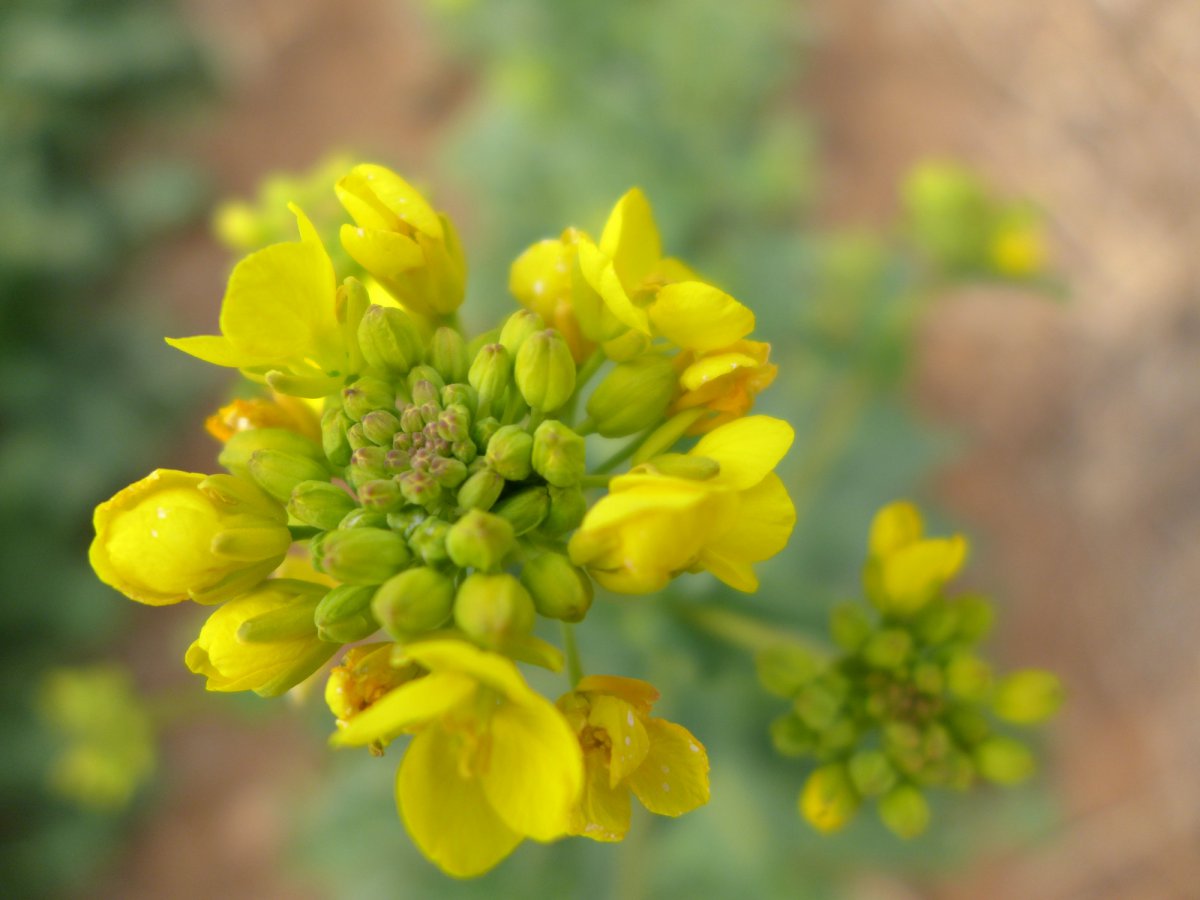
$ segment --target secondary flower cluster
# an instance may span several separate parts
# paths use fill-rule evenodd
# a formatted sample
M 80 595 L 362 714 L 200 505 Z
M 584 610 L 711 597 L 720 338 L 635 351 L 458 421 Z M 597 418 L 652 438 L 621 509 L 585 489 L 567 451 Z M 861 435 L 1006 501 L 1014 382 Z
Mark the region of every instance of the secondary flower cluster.
M 810 775 L 799 797 L 800 813 L 820 831 L 835 831 L 848 823 L 866 798 L 875 798 L 883 824 L 901 837 L 913 837 L 926 830 L 931 814 L 923 792 L 926 787 L 968 788 L 979 778 L 1004 785 L 1021 782 L 1034 772 L 1033 756 L 1023 743 L 994 729 L 988 714 L 1016 725 L 1035 725 L 1054 715 L 1062 699 L 1057 677 L 1042 670 L 1021 670 L 998 680 L 976 650 L 994 621 L 991 603 L 976 595 L 946 596 L 945 587 L 965 562 L 968 546 L 963 536 L 927 537 L 917 508 L 901 501 L 882 508 L 873 521 L 863 578 L 865 592 L 877 615 L 855 602 L 840 604 L 832 613 L 831 634 L 842 653 L 832 658 L 797 644 L 778 643 L 758 655 L 759 678 L 767 689 L 792 701 L 792 709 L 773 722 L 772 739 L 783 755 L 813 758 L 820 764 Z
M 257 396 L 237 400 L 208 419 L 225 475 L 157 470 L 98 507 L 90 559 L 100 578 L 136 601 L 158 606 L 188 600 L 216 606 L 185 658 L 211 690 L 280 695 L 333 665 L 324 692 L 339 725 L 332 742 L 381 752 L 400 736 L 412 736 L 396 776 L 400 817 L 424 854 L 453 876 L 476 876 L 495 866 L 526 837 L 545 842 L 569 835 L 620 841 L 629 827 L 631 793 L 654 813 L 676 817 L 708 801 L 708 760 L 701 743 L 686 729 L 650 715 L 658 692 L 645 682 L 611 675 L 582 677 L 569 624 L 563 632 L 572 688 L 554 704 L 529 688 L 515 662 L 562 669 L 564 653 L 533 633 L 539 618 L 580 623 L 593 603 L 593 582 L 620 593 L 654 593 L 682 573 L 706 570 L 740 591 L 757 589 L 753 565 L 781 551 L 795 522 L 792 504 L 774 468 L 792 443 L 792 429 L 783 421 L 749 414 L 756 396 L 775 377 L 766 344 L 751 341 L 753 312 L 663 253 L 649 205 L 637 189 L 618 201 L 598 241 L 575 229 L 531 247 L 513 265 L 510 288 L 523 306 L 494 330 L 469 339 L 456 323 L 467 277 L 464 256 L 453 224 L 401 178 L 379 165 L 358 165 L 334 189 L 350 220 L 339 239 L 358 276 L 340 280 L 315 226 L 294 206 L 300 241 L 273 244 L 248 255 L 233 269 L 220 312 L 220 334 L 169 340 L 172 345 L 209 363 L 237 369 L 260 387 Z M 589 435 L 623 441 L 606 461 L 591 466 Z

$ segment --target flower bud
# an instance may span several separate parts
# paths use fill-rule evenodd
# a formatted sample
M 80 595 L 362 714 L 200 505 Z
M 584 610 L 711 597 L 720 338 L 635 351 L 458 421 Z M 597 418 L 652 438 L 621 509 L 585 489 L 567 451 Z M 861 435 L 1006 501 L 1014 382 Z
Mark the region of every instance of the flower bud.
M 957 610 L 957 626 L 955 636 L 958 640 L 973 644 L 983 640 L 991 631 L 995 618 L 995 609 L 987 598 L 974 594 L 957 597 L 951 604 Z
M 559 420 L 546 420 L 540 424 L 534 433 L 531 458 L 532 468 L 550 484 L 559 487 L 568 487 L 579 483 L 586 471 L 586 451 L 584 439 Z
M 516 546 L 516 540 L 512 525 L 506 520 L 490 513 L 472 509 L 455 523 L 446 535 L 446 547 L 452 561 L 459 567 L 476 569 L 486 572 L 499 569 Z
M 516 578 L 508 574 L 476 574 L 467 577 L 458 590 L 454 603 L 454 620 L 456 625 L 471 638 L 487 646 L 499 646 L 512 639 L 528 634 L 532 629 L 536 615 L 532 598 Z
M 396 433 L 400 430 L 400 421 L 397 415 L 390 410 L 380 409 L 371 412 L 364 416 L 361 422 L 361 426 L 365 437 L 374 444 L 381 446 L 390 446 Z
M 459 460 L 449 457 L 437 457 L 430 463 L 429 474 L 443 487 L 453 490 L 463 484 L 467 477 L 467 466 Z
M 359 421 L 368 413 L 377 409 L 395 410 L 396 393 L 389 383 L 378 378 L 364 376 L 356 379 L 353 383 L 342 389 L 341 393 L 343 409 L 352 420 Z
M 896 786 L 879 801 L 878 810 L 881 819 L 886 827 L 900 838 L 909 839 L 917 837 L 927 829 L 931 816 L 930 808 L 922 792 L 912 785 L 904 784 Z
M 830 626 L 833 639 L 843 650 L 854 652 L 865 643 L 872 631 L 871 621 L 865 611 L 855 603 L 847 601 L 836 605 L 830 614 Z
M 677 376 L 670 360 L 659 355 L 650 355 L 618 365 L 601 381 L 588 400 L 587 411 L 598 433 L 607 437 L 620 437 L 630 435 L 655 425 L 661 420 L 674 394 Z
M 485 450 L 492 438 L 501 426 L 497 419 L 489 416 L 476 420 L 471 429 L 471 437 L 477 448 Z
M 338 643 L 350 643 L 362 640 L 374 633 L 380 626 L 371 609 L 372 598 L 376 589 L 372 586 L 341 585 L 328 592 L 317 605 L 314 615 L 318 636 L 323 640 Z
M 574 359 L 566 342 L 558 332 L 552 329 L 536 332 L 527 337 L 517 352 L 514 367 L 515 380 L 523 398 L 532 408 L 545 412 L 556 410 L 564 404 L 574 392 L 576 377 L 576 369 Z
M 793 698 L 801 688 L 817 676 L 823 667 L 821 659 L 812 649 L 793 642 L 780 641 L 765 648 L 756 654 L 755 661 L 758 679 L 767 691 L 780 697 Z
M 503 500 L 492 509 L 493 513 L 505 519 L 512 525 L 515 535 L 520 536 L 533 530 L 545 519 L 549 509 L 548 491 L 545 487 L 538 486 L 526 489 Z
M 547 552 L 532 558 L 523 565 L 520 576 L 521 582 L 530 594 L 537 612 L 543 616 L 568 622 L 580 622 L 585 618 L 593 599 L 593 588 L 591 580 L 584 571 L 572 565 L 566 556 L 559 553 Z
M 540 315 L 530 309 L 520 309 L 506 319 L 499 333 L 498 342 L 506 348 L 511 357 L 515 359 L 521 347 L 530 336 L 546 328 L 545 322 Z
M 363 317 L 358 330 L 358 339 L 364 359 L 372 368 L 393 378 L 403 377 L 421 358 L 424 351 L 423 341 L 416 323 L 403 311 L 396 308 L 371 305 Z
M 412 382 L 411 391 L 412 405 L 418 407 L 424 407 L 429 404 L 440 411 L 440 394 L 441 388 L 428 378 L 418 378 Z
M 1013 723 L 1023 725 L 1037 724 L 1050 718 L 1057 712 L 1063 700 L 1063 686 L 1055 674 L 1042 670 L 1030 669 L 1013 673 L 1002 680 L 998 686 L 993 699 L 994 710 L 1000 718 Z
M 807 726 L 815 731 L 819 732 L 829 727 L 836 718 L 841 708 L 841 702 L 835 693 L 826 685 L 819 681 L 813 681 L 802 686 L 796 695 L 793 707 L 796 713 Z
M 349 513 L 339 524 L 338 529 L 352 529 L 363 528 L 384 529 L 388 528 L 388 515 L 375 511 L 358 508 Z M 312 547 L 314 558 L 318 555 L 315 547 Z
M 427 388 L 423 388 L 419 399 L 413 401 L 418 403 L 437 402 L 437 394 L 446 387 L 446 382 L 442 374 L 432 366 L 422 364 L 414 367 L 407 375 L 405 382 L 411 396 L 415 392 L 419 382 L 427 380 L 434 388 L 434 393 L 429 393 Z
M 451 526 L 448 522 L 435 517 L 429 517 L 415 526 L 407 536 L 410 548 L 426 565 L 434 565 L 446 562 L 449 557 L 446 547 L 446 538 Z
M 897 780 L 897 773 L 889 761 L 886 754 L 879 750 L 862 750 L 852 755 L 848 762 L 848 771 L 855 789 L 860 795 L 868 797 L 881 795 L 892 789 Z
M 405 499 L 401 486 L 392 477 L 365 482 L 358 490 L 359 501 L 364 508 L 372 511 L 386 513 L 397 510 L 404 505 Z
M 471 413 L 465 405 L 459 404 L 446 406 L 437 418 L 436 429 L 438 436 L 451 443 L 468 440 L 470 436 Z
M 897 669 L 906 661 L 913 648 L 912 638 L 908 631 L 898 628 L 889 628 L 873 634 L 863 646 L 862 655 L 869 665 L 883 669 Z
M 423 510 L 418 510 L 410 507 L 399 511 L 391 512 L 386 515 L 386 524 L 381 527 L 386 527 L 402 535 L 407 540 L 414 530 L 423 522 L 427 520 L 428 516 Z
M 314 481 L 302 481 L 293 489 L 287 506 L 289 514 L 294 518 L 305 524 L 324 530 L 335 530 L 344 517 L 357 507 L 354 499 L 341 488 L 326 481 Z
M 815 736 L 794 713 L 787 713 L 776 718 L 771 722 L 769 730 L 773 746 L 784 757 L 801 757 L 810 754 L 816 746 Z
M 389 473 L 388 452 L 382 448 L 373 445 L 356 449 L 351 456 L 350 464 L 347 470 L 347 480 L 357 489 L 371 481 L 386 477 Z
M 587 501 L 582 489 L 577 486 L 562 488 L 551 486 L 548 490 L 550 504 L 548 514 L 541 527 L 542 532 L 551 536 L 565 535 L 579 526 L 587 512 Z
M 281 501 L 285 502 L 289 499 L 294 488 L 302 482 L 329 479 L 329 471 L 325 465 L 310 458 L 278 450 L 261 449 L 254 452 L 249 459 L 248 468 L 251 478 L 270 495 Z
M 338 467 L 343 467 L 348 465 L 352 449 L 348 440 L 347 431 L 354 423 L 342 409 L 334 407 L 326 410 L 321 419 L 321 427 L 322 447 L 325 455 L 332 464 Z
M 390 636 L 399 640 L 438 628 L 450 618 L 454 603 L 455 591 L 453 579 L 435 569 L 422 567 L 408 570 L 389 579 L 376 592 L 372 606 L 375 616 Z
M 415 505 L 428 507 L 440 500 L 442 493 L 442 488 L 434 478 L 427 472 L 422 472 L 413 470 L 396 477 L 404 499 Z
M 487 444 L 486 458 L 489 466 L 508 481 L 521 481 L 529 477 L 532 471 L 531 463 L 533 438 L 518 425 L 507 425 L 498 429 Z
M 232 435 L 222 448 L 218 461 L 220 465 L 239 477 L 251 478 L 249 465 L 251 457 L 260 450 L 280 451 L 315 463 L 324 468 L 325 456 L 321 448 L 312 441 L 288 429 L 276 428 L 242 430 Z M 318 479 L 326 477 L 326 472 L 313 477 Z
M 236 637 L 239 642 L 245 644 L 262 644 L 316 636 L 317 630 L 314 620 L 315 609 L 318 604 L 318 597 L 300 595 L 290 603 L 250 617 L 243 621 L 237 629 Z
M 512 367 L 511 355 L 501 343 L 494 343 L 483 346 L 475 357 L 469 369 L 468 378 L 470 384 L 479 394 L 478 408 L 481 415 L 485 415 L 491 411 L 492 405 L 502 397 L 510 382 Z
M 363 585 L 380 584 L 403 567 L 411 560 L 411 554 L 403 538 L 391 531 L 375 528 L 358 528 L 349 530 L 341 529 L 326 533 L 320 545 L 319 565 L 322 571 L 336 579 L 348 584 Z
M 825 833 L 835 832 L 845 826 L 854 816 L 860 803 L 860 798 L 855 790 L 845 766 L 838 764 L 828 764 L 818 768 L 808 777 L 799 799 L 799 808 L 802 815 L 814 828 Z
M 469 362 L 465 340 L 457 330 L 444 326 L 436 329 L 430 341 L 426 358 L 431 367 L 439 371 L 448 382 L 461 382 L 466 378 Z
M 468 410 L 469 416 L 473 416 L 478 403 L 478 394 L 469 384 L 461 383 L 454 383 L 445 385 L 440 394 L 443 408 L 448 409 L 454 406 L 461 406 Z
M 348 353 L 349 372 L 361 372 L 366 365 L 358 339 L 358 330 L 364 316 L 371 305 L 368 291 L 357 278 L 347 277 L 337 291 L 335 298 L 335 311 Z
M 477 459 L 478 453 L 477 449 L 473 441 L 468 440 L 456 441 L 451 446 L 452 455 L 460 461 L 469 466 Z
M 503 477 L 489 468 L 485 468 L 468 477 L 458 491 L 457 500 L 459 507 L 465 510 L 470 509 L 477 509 L 483 511 L 489 510 L 500 496 L 505 484 Z
M 947 686 L 951 693 L 965 700 L 972 701 L 982 701 L 991 691 L 993 677 L 991 667 L 983 660 L 968 654 L 957 654 L 947 663 L 945 668 Z
M 1009 785 L 1016 784 L 1028 779 L 1033 774 L 1035 767 L 1033 756 L 1027 747 L 1014 739 L 1002 736 L 993 736 L 984 741 L 974 750 L 974 760 L 981 775 L 988 780 L 998 784 Z
M 368 447 L 376 446 L 367 438 L 363 429 L 361 423 L 354 423 L 346 432 L 346 439 L 348 444 L 352 451 Z

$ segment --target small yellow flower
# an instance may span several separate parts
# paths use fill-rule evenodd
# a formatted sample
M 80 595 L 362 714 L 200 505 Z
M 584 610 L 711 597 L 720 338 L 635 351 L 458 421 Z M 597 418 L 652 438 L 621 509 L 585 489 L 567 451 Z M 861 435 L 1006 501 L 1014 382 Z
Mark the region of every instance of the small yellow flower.
M 838 831 L 852 820 L 861 803 L 861 799 L 844 764 L 834 763 L 822 766 L 813 771 L 806 782 L 799 797 L 798 804 L 802 816 L 819 831 L 829 833 Z
M 420 673 L 414 664 L 393 666 L 392 657 L 397 644 L 384 642 L 357 646 L 349 649 L 341 663 L 333 668 L 326 683 L 325 702 L 336 718 L 338 727 L 345 728 L 351 719 L 371 706 L 392 690 L 410 681 Z
M 466 279 L 466 262 L 456 230 L 448 217 L 435 211 L 415 189 L 391 170 L 375 164 L 359 164 L 336 183 L 337 196 L 356 224 L 341 227 L 341 241 L 346 251 L 409 311 L 433 317 L 451 315 L 463 302 Z
M 276 393 L 272 398 L 235 399 L 205 420 L 205 427 L 209 434 L 223 443 L 229 440 L 235 433 L 246 430 L 264 428 L 280 428 L 292 431 L 318 443 L 322 440 L 318 412 L 310 402 Z
M 510 270 L 509 288 L 514 297 L 525 307 L 539 314 L 547 326 L 557 329 L 568 343 L 576 362 L 585 361 L 596 345 L 584 332 L 576 310 L 587 298 L 579 298 L 580 293 L 591 290 L 583 281 L 577 266 L 578 244 L 585 235 L 573 228 L 567 228 L 559 239 L 547 239 L 531 245 L 514 262 Z
M 725 347 L 702 353 L 683 351 L 675 360 L 679 371 L 680 394 L 670 410 L 671 414 L 699 407 L 705 408 L 709 412 L 690 427 L 689 434 L 702 434 L 747 414 L 753 406 L 755 397 L 773 382 L 777 373 L 777 366 L 768 362 L 770 345 L 764 342 L 740 340 Z
M 187 650 L 184 661 L 190 670 L 207 677 L 206 690 L 223 692 L 252 691 L 262 696 L 276 696 L 285 692 L 311 675 L 334 654 L 339 645 L 322 641 L 317 637 L 313 614 L 317 603 L 327 591 L 326 586 L 288 579 L 273 579 L 217 608 L 205 623 L 197 639 Z
M 405 645 L 403 661 L 421 665 L 429 674 L 395 688 L 348 721 L 330 740 L 338 746 L 365 746 L 386 743 L 407 732 L 415 733 L 397 772 L 396 795 L 400 815 L 419 850 L 450 875 L 469 878 L 485 873 L 510 854 L 525 837 L 548 842 L 567 834 L 582 787 L 582 761 L 579 743 L 558 708 L 529 688 L 512 661 L 457 640 L 435 639 Z
M 962 535 L 940 538 L 923 537 L 924 526 L 920 511 L 910 502 L 898 501 L 882 508 L 873 519 L 869 539 L 868 558 L 863 571 L 864 588 L 868 597 L 882 612 L 906 616 L 916 613 L 935 597 L 945 584 L 957 574 L 967 558 L 969 544 Z
M 231 476 L 214 476 L 159 469 L 98 506 L 93 517 L 96 534 L 89 551 L 89 561 L 101 580 L 134 600 L 151 605 L 165 605 L 188 599 L 214 603 L 239 590 L 249 589 L 266 577 L 284 558 L 291 543 L 284 509 L 250 482 Z
M 1040 222 L 1030 217 L 1010 217 L 997 225 L 988 245 L 989 261 L 997 273 L 1013 279 L 1029 278 L 1045 271 L 1049 255 L 1047 250 L 1045 236 Z
M 613 479 L 608 493 L 589 510 L 568 548 L 574 564 L 584 567 L 602 586 L 620 593 L 650 593 L 662 589 L 672 578 L 685 571 L 707 570 L 735 589 L 752 593 L 759 585 L 751 564 L 770 558 L 784 548 L 795 522 L 795 509 L 781 480 L 772 471 L 791 445 L 795 433 L 786 422 L 766 416 L 750 416 L 732 421 L 706 434 L 686 456 L 712 467 L 709 477 L 688 478 L 658 473 L 650 463 Z
M 685 727 L 649 715 L 659 692 L 645 681 L 615 676 L 589 676 L 581 680 L 574 690 L 557 701 L 577 735 L 583 751 L 585 775 L 583 793 L 572 818 L 571 833 L 606 842 L 622 840 L 628 831 L 631 813 L 631 791 L 651 813 L 675 817 L 691 811 L 709 802 L 709 764 L 705 748 Z

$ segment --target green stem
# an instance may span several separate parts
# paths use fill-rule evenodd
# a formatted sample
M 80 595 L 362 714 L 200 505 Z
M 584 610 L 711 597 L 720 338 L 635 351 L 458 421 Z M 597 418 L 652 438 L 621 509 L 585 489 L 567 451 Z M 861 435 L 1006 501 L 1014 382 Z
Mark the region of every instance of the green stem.
M 584 676 L 573 624 L 563 622 L 562 627 L 564 647 L 569 681 L 572 688 L 578 685 Z
M 581 436 L 586 436 L 594 432 L 596 427 L 594 422 L 589 416 L 572 429 Z
M 598 465 L 594 471 L 597 474 L 609 472 L 633 456 L 646 440 L 654 432 L 653 428 L 645 431 L 635 437 L 628 442 L 618 451 Z
M 797 513 L 797 523 L 801 522 L 810 510 L 825 476 L 841 457 L 846 447 L 853 438 L 871 395 L 870 384 L 860 376 L 851 376 L 836 387 L 828 397 L 814 428 L 810 431 L 798 472 L 791 482 L 791 494 Z
M 676 615 L 698 629 L 735 646 L 754 653 L 783 642 L 803 644 L 819 650 L 808 636 L 779 625 L 754 618 L 745 614 L 715 606 L 678 603 L 671 606 Z
M 597 348 L 593 354 L 577 369 L 575 387 L 570 397 L 560 412 L 560 418 L 568 422 L 573 420 L 580 396 L 588 383 L 605 361 L 606 357 L 602 349 Z

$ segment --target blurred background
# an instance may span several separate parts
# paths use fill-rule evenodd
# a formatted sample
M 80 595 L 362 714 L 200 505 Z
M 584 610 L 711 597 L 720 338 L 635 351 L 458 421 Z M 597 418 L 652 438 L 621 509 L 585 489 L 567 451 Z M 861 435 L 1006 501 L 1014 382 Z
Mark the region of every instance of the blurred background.
M 1200 603 L 1200 392 L 1196 388 L 1200 327 L 1200 21 L 1190 0 L 1060 0 L 1056 4 L 759 0 L 355 1 L 289 0 L 10 0 L 0 10 L 0 398 L 3 528 L 1 552 L 0 891 L 5 896 L 304 898 L 402 896 L 1005 898 L 1191 897 L 1200 878 Z M 763 592 L 737 601 L 696 577 L 659 603 L 599 603 L 581 634 L 585 665 L 644 676 L 664 689 L 663 715 L 689 724 L 714 757 L 713 804 L 679 822 L 639 821 L 623 846 L 526 846 L 483 883 L 451 884 L 411 849 L 390 799 L 394 761 L 326 751 L 323 708 L 206 694 L 181 659 L 204 614 L 199 608 L 141 609 L 95 582 L 84 560 L 92 506 L 155 466 L 212 471 L 217 450 L 201 423 L 230 390 L 227 378 L 166 348 L 160 337 L 210 331 L 234 254 L 212 237 L 211 211 L 229 196 L 272 207 L 297 184 L 258 187 L 275 172 L 303 175 L 337 152 L 390 164 L 425 189 L 460 222 L 472 268 L 467 324 L 477 329 L 507 308 L 506 266 L 526 244 L 573 224 L 597 231 L 611 202 L 633 183 L 649 192 L 669 248 L 753 307 L 782 373 L 759 407 L 796 423 L 799 439 L 783 469 L 801 515 L 790 549 L 765 568 Z M 689 627 L 676 610 L 697 603 L 737 605 L 820 635 L 829 606 L 854 592 L 871 511 L 909 495 L 976 541 L 967 582 L 997 598 L 1001 616 L 991 649 L 1002 665 L 1052 667 L 1066 682 L 1069 701 L 1040 747 L 1044 770 L 1035 785 L 939 801 L 930 834 L 904 845 L 866 815 L 835 838 L 817 837 L 794 812 L 803 769 L 773 754 L 765 729 L 779 704 L 758 690 L 750 658 Z

